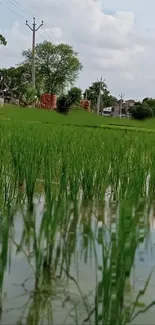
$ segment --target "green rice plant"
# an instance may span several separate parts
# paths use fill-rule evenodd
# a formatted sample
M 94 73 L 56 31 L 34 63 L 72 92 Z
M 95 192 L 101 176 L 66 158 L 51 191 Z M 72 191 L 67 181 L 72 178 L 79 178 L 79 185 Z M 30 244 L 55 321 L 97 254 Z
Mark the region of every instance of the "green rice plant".
M 108 188 L 109 190 L 111 199 L 136 199 L 150 195 L 153 197 L 154 189 L 154 161 L 155 149 L 154 145 L 155 137 L 147 135 L 144 139 L 140 134 L 136 135 L 121 131 L 121 133 L 114 131 L 95 129 L 85 129 L 84 133 L 82 128 L 62 126 L 41 126 L 38 123 L 33 125 L 8 121 L 2 122 L 0 147 L 1 153 L 0 162 L 1 184 L 0 193 L 4 201 L 8 200 L 10 201 L 15 200 L 20 203 L 25 200 L 24 195 L 24 191 L 30 206 L 32 205 L 36 184 L 40 180 L 44 186 L 45 197 L 47 201 L 54 196 L 73 200 L 82 196 L 86 200 L 98 199 L 103 200 Z M 21 186 L 24 189 L 22 196 L 21 192 Z M 147 183 L 149 178 L 149 187 Z
M 138 243 L 143 240 L 147 233 L 148 225 L 146 217 L 155 193 L 155 138 L 154 134 L 143 133 L 97 128 L 92 128 L 69 126 L 62 122 L 63 126 L 29 122 L 11 121 L 0 121 L 0 205 L 3 209 L 7 207 L 13 207 L 24 203 L 28 204 L 29 210 L 23 215 L 24 227 L 20 242 L 17 246 L 17 253 L 25 252 L 29 262 L 32 266 L 35 277 L 35 289 L 42 286 L 45 269 L 52 267 L 59 272 L 59 277 L 63 276 L 65 268 L 68 275 L 70 271 L 72 262 L 76 257 L 77 245 L 80 245 L 80 256 L 84 258 L 85 263 L 94 259 L 98 267 L 97 253 L 96 249 L 98 225 L 93 223 L 91 214 L 98 209 L 94 207 L 104 201 L 104 208 L 100 212 L 100 220 L 103 224 L 99 231 L 98 245 L 102 251 L 102 262 L 100 266 L 100 282 L 96 291 L 95 304 L 95 324 L 114 324 L 113 314 L 117 315 L 116 324 L 125 324 L 131 314 L 132 300 L 125 307 L 124 298 L 124 291 L 130 287 L 129 279 Z M 34 200 L 36 188 L 40 182 L 42 186 L 42 190 L 46 205 L 39 229 L 37 228 L 36 221 Z M 109 229 L 106 224 L 104 215 L 106 210 L 105 195 L 110 202 L 110 211 L 111 215 Z M 149 196 L 150 202 L 146 206 Z M 11 225 L 7 224 L 7 231 Z M 89 208 L 86 206 L 89 201 Z M 4 266 L 6 258 L 3 262 Z
M 7 270 L 7 266 L 9 254 L 9 234 L 11 229 L 11 225 L 10 221 L 11 211 L 9 207 L 7 205 L 7 208 L 0 211 L 0 319 L 1 321 L 2 310 L 3 310 L 2 306 L 3 302 L 3 284 L 6 268 Z
M 102 248 L 103 259 L 100 267 L 101 275 L 101 279 L 99 282 L 96 294 L 95 307 L 95 324 L 103 325 L 108 324 L 112 325 L 113 324 L 124 325 L 128 323 L 132 317 L 135 307 L 140 295 L 138 294 L 135 302 L 130 298 L 131 292 L 130 277 L 134 261 L 135 253 L 138 247 L 139 243 L 144 241 L 146 234 L 145 230 L 146 225 L 144 215 L 146 218 L 145 209 L 146 202 L 140 203 L 135 210 L 129 200 L 121 203 L 120 208 L 116 202 L 110 203 L 111 219 L 111 225 L 109 231 L 109 242 L 105 241 L 106 238 L 104 228 L 102 228 L 102 234 L 100 240 L 100 244 Z M 145 293 L 145 289 L 143 293 Z

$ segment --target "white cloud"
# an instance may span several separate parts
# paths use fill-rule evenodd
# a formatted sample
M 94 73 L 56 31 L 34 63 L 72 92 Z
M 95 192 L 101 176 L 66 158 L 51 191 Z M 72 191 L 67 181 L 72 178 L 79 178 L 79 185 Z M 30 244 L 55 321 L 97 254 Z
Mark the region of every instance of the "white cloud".
M 140 97 L 153 95 L 154 87 L 152 83 L 155 74 L 154 41 L 143 35 L 138 35 L 135 23 L 135 16 L 133 12 L 121 11 L 116 12 L 112 15 L 103 13 L 101 1 L 85 0 L 43 0 L 32 0 L 22 0 L 21 4 L 36 14 L 38 25 L 41 20 L 45 20 L 45 25 L 37 33 L 37 41 L 43 41 L 44 38 L 47 39 L 49 34 L 51 40 L 56 43 L 63 41 L 72 44 L 79 55 L 84 67 L 84 69 L 80 76 L 78 83 L 82 88 L 89 86 L 94 80 L 101 75 L 105 77 L 111 91 L 117 94 L 124 92 L 127 96 Z M 31 46 L 31 32 L 27 29 L 15 22 L 11 29 L 2 31 L 8 40 L 8 46 L 0 49 L 0 58 L 1 66 L 4 66 L 19 62 L 22 49 Z

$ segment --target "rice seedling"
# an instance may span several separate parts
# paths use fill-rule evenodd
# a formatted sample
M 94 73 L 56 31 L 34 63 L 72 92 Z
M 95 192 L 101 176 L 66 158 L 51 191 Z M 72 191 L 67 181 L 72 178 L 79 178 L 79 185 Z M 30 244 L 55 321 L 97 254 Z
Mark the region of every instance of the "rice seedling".
M 4 201 L 21 200 L 21 184 L 25 189 L 28 203 L 32 206 L 36 184 L 40 178 L 44 186 L 45 197 L 47 201 L 54 195 L 55 197 L 61 196 L 72 200 L 81 196 L 85 199 L 96 199 L 103 200 L 107 189 L 110 188 L 111 195 L 111 199 L 131 199 L 146 196 L 147 182 L 149 175 L 149 185 L 148 192 L 151 197 L 154 195 L 154 158 L 155 152 L 154 145 L 155 137 L 150 135 L 143 137 L 139 134 L 133 134 L 126 132 L 119 132 L 106 130 L 90 129 L 85 129 L 84 133 L 82 128 L 69 127 L 65 126 L 63 128 L 46 126 L 18 124 L 17 122 L 8 122 L 5 124 L 2 123 L 0 148 L 1 152 L 0 164 L 1 186 L 1 191 Z
M 109 226 L 105 226 L 104 214 L 103 213 L 102 225 L 100 219 L 100 224 L 98 228 L 98 244 L 101 248 L 102 256 L 102 260 L 99 258 L 97 263 L 99 272 L 98 282 L 95 299 L 95 306 L 91 311 L 88 318 L 84 319 L 86 323 L 93 314 L 95 318 L 95 324 L 103 325 L 108 324 L 118 324 L 120 325 L 130 323 L 131 319 L 134 319 L 134 312 L 139 301 L 140 296 L 144 295 L 148 285 L 151 275 L 151 273 L 146 282 L 144 289 L 136 293 L 136 298 L 132 297 L 131 276 L 136 250 L 138 249 L 139 243 L 144 241 L 146 234 L 146 221 L 148 216 L 145 212 L 146 206 L 146 202 L 140 202 L 135 205 L 128 201 L 129 202 L 122 202 L 118 205 L 116 202 L 110 203 L 109 209 Z M 139 306 L 143 309 L 144 305 L 139 303 Z M 149 307 L 153 306 L 153 302 Z
M 10 224 L 7 218 L 3 213 L 1 226 L 3 233 L 1 231 L 1 248 L 0 262 L 3 266 L 0 270 L 0 287 L 2 288 L 7 261 L 9 237 L 15 246 L 18 254 L 24 254 L 32 269 L 34 277 L 33 298 L 28 308 L 27 319 L 27 324 L 38 323 L 44 309 L 48 312 L 48 308 L 52 308 L 50 303 L 54 293 L 46 288 L 51 288 L 56 278 L 65 279 L 68 286 L 72 280 L 77 286 L 85 311 L 85 323 L 89 323 L 94 316 L 96 325 L 126 324 L 132 317 L 136 303 L 129 298 L 131 291 L 130 278 L 136 251 L 140 242 L 143 242 L 148 230 L 148 216 L 155 193 L 155 135 L 132 132 L 93 128 L 51 125 L 13 121 L 0 121 L 0 205 L 3 210 L 7 208 L 9 212 L 13 207 L 21 208 L 24 203 L 27 207 L 26 213 L 21 210 L 23 217 L 23 230 L 18 244 L 10 231 Z M 78 263 L 77 250 L 81 251 L 79 255 L 86 265 L 91 262 L 94 266 L 96 272 L 93 282 L 95 287 L 93 309 L 89 308 L 89 303 L 85 301 L 84 295 L 76 279 L 72 276 L 71 272 L 74 262 Z M 38 184 L 42 184 L 42 192 L 45 203 L 45 207 L 39 226 L 35 213 L 34 201 Z M 44 291 L 48 292 L 48 304 L 45 303 Z M 53 317 L 50 313 L 50 322 Z M 101 256 L 97 256 L 100 250 Z

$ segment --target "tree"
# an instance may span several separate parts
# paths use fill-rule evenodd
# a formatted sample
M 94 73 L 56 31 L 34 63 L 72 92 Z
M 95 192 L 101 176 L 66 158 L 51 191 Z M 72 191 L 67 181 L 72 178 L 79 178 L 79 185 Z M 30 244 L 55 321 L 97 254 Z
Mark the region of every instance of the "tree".
M 0 45 L 2 45 L 6 46 L 7 44 L 7 42 L 5 38 L 1 33 L 0 35 Z
M 67 113 L 72 107 L 77 105 L 80 106 L 80 101 L 82 97 L 82 90 L 80 88 L 74 87 L 70 89 L 67 94 L 65 94 L 61 95 L 58 99 L 57 108 L 58 106 L 58 111 L 62 113 Z
M 56 45 L 44 40 L 44 42 L 37 45 L 36 44 L 35 57 L 36 73 L 36 77 L 39 76 L 43 83 L 43 87 L 45 92 L 58 94 L 69 85 L 73 85 L 77 78 L 79 73 L 82 69 L 82 66 L 79 60 L 78 55 L 73 49 L 71 45 L 63 44 Z M 32 61 L 32 52 L 30 49 L 22 52 L 23 56 L 25 59 L 24 64 L 29 64 L 31 67 Z M 37 79 L 36 82 L 37 85 Z
M 70 102 L 69 104 L 68 98 L 66 94 L 62 94 L 58 99 L 57 104 L 57 109 L 59 113 L 68 113 L 70 106 Z
M 154 117 L 155 115 L 155 99 L 151 98 L 145 98 L 144 100 L 143 98 L 143 103 L 147 104 L 152 110 L 153 112 Z
M 111 95 L 109 91 L 105 82 L 103 81 L 102 80 L 101 87 L 101 99 L 100 106 L 102 110 L 105 107 L 107 107 L 115 105 L 117 103 L 117 99 Z M 97 104 L 98 97 L 100 88 L 100 81 L 97 81 L 93 83 L 89 88 L 85 90 L 84 94 L 84 98 L 86 98 L 91 101 L 91 105 L 93 109 L 95 109 Z
M 68 92 L 67 96 L 69 101 L 71 104 L 72 105 L 80 104 L 80 100 L 82 99 L 82 91 L 81 89 L 76 87 L 72 87 Z
M 31 70 L 29 66 L 25 64 L 17 67 L 12 67 L 8 69 L 4 69 L 0 70 L 1 82 L 1 89 L 5 89 L 5 88 L 9 89 L 12 93 L 12 94 L 17 96 L 18 98 L 22 97 L 22 96 L 25 91 L 26 87 L 30 84 L 31 80 Z
M 34 105 L 37 100 L 37 92 L 33 87 L 29 86 L 27 86 L 25 90 L 25 92 L 22 98 L 22 101 L 26 107 L 27 106 Z
M 106 91 L 102 96 L 102 100 L 101 105 L 102 103 L 102 108 L 107 107 L 115 106 L 117 103 L 117 98 L 113 96 L 109 93 L 107 95 Z
M 92 83 L 92 85 L 87 89 L 85 91 L 83 95 L 84 95 L 84 98 L 86 98 L 91 101 L 91 104 L 93 108 L 95 108 L 97 104 L 98 97 L 100 88 L 100 81 L 95 81 L 97 82 Z M 107 86 L 104 81 L 102 81 L 101 86 L 101 92 L 104 93 L 105 93 L 106 90 L 107 92 Z
M 153 112 L 149 105 L 147 103 L 143 102 L 144 103 L 140 103 L 135 106 L 131 109 L 130 110 L 131 116 L 135 119 L 143 120 L 144 119 L 149 118 L 153 116 Z

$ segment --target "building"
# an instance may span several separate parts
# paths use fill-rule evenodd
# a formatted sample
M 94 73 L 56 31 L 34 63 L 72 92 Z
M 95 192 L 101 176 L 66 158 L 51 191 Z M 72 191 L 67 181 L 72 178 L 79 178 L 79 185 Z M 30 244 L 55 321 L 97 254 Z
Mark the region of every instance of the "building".
M 111 115 L 116 116 L 120 116 L 120 113 L 122 117 L 130 117 L 130 111 L 129 111 L 133 106 L 134 108 L 135 102 L 136 101 L 129 99 L 131 100 L 123 101 L 121 104 L 121 100 L 114 106 L 112 112 L 114 113 Z
M 107 116 L 111 116 L 112 112 L 112 106 L 110 107 L 103 108 L 102 113 L 102 115 Z
M 129 112 L 130 108 L 131 108 L 135 105 L 135 101 L 130 99 L 130 100 L 125 101 L 121 103 L 121 100 L 117 102 L 117 104 L 113 106 L 109 107 L 106 107 L 101 110 L 100 114 L 106 116 L 120 117 L 120 113 L 122 117 L 130 117 L 130 110 Z
M 133 107 L 135 104 L 135 100 L 130 99 L 130 100 L 125 101 L 124 104 L 125 106 L 129 108 L 129 107 Z
M 120 105 L 118 102 L 116 105 L 112 107 L 112 116 L 116 117 L 120 116 Z

